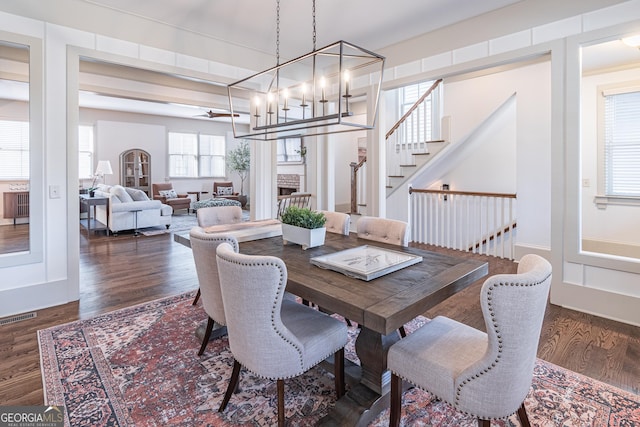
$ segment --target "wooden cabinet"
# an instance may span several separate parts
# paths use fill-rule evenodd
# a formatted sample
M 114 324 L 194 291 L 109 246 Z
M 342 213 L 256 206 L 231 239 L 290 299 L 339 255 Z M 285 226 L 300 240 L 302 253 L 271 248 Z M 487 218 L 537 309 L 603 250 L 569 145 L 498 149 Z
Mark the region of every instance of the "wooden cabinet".
M 120 166 L 121 182 L 124 187 L 136 188 L 146 192 L 151 198 L 151 187 L 150 182 L 151 178 L 150 169 L 150 156 L 148 152 L 138 149 L 131 149 L 120 154 Z
M 3 192 L 3 214 L 4 218 L 12 218 L 15 226 L 17 218 L 25 218 L 29 217 L 29 191 L 20 192 Z

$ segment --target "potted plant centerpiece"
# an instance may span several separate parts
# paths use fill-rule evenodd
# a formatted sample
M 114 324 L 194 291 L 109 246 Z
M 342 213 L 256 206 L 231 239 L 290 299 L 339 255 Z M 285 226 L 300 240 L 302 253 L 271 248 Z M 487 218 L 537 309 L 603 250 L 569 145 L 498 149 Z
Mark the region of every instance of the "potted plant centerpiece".
M 326 231 L 325 223 L 326 219 L 323 213 L 313 211 L 308 208 L 302 208 L 294 206 L 289 206 L 281 216 L 282 228 L 282 236 L 284 245 L 290 242 L 300 244 L 303 250 L 322 245 L 325 239 Z
M 247 141 L 242 141 L 237 148 L 230 151 L 227 155 L 227 164 L 230 170 L 235 171 L 240 177 L 241 181 L 240 194 L 238 198 L 244 208 L 247 202 L 247 197 L 244 193 L 244 182 L 250 170 L 250 149 Z

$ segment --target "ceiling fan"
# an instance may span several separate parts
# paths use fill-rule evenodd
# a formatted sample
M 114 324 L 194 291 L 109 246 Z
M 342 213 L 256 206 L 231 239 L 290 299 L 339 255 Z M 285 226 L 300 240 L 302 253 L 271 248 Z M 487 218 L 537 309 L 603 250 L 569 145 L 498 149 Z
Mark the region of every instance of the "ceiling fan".
M 225 117 L 239 117 L 239 114 L 235 113 L 221 113 L 215 112 L 212 110 L 208 110 L 205 114 L 201 114 L 194 117 L 218 118 Z

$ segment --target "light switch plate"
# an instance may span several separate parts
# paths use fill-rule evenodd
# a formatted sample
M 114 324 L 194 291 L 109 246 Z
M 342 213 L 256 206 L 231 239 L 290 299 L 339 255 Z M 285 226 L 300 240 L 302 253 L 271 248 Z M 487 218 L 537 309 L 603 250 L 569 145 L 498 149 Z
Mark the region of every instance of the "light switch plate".
M 59 185 L 50 185 L 49 188 L 49 198 L 54 199 L 60 198 L 60 189 Z

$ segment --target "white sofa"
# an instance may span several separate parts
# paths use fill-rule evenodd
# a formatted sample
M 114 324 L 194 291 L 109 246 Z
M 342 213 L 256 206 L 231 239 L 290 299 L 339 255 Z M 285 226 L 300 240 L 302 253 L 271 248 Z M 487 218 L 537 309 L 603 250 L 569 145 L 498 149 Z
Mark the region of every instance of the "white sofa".
M 98 196 L 109 197 L 108 213 L 105 205 L 96 207 L 96 219 L 102 223 L 107 225 L 110 232 L 116 235 L 119 231 L 126 230 L 139 229 L 163 225 L 168 229 L 171 223 L 173 207 L 163 204 L 158 200 L 150 200 L 146 193 L 141 190 L 123 187 L 119 185 L 110 186 L 102 184 L 98 186 L 95 195 Z

